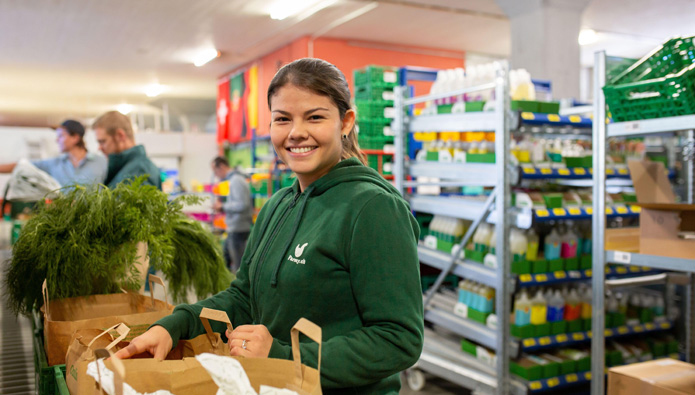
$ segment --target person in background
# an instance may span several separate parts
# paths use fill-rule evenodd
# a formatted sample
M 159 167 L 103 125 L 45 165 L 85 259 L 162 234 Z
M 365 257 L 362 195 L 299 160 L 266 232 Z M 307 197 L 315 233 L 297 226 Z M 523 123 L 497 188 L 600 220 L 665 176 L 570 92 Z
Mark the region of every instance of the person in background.
M 225 310 L 234 328 L 230 334 L 220 322 L 210 323 L 214 331 L 226 334 L 231 356 L 292 359 L 290 329 L 302 317 L 322 327 L 321 383 L 323 394 L 398 394 L 400 387 L 399 373 L 416 363 L 422 352 L 424 333 L 423 306 L 417 249 L 419 227 L 407 203 L 396 189 L 374 170 L 366 166 L 355 132 L 355 112 L 350 105 L 350 91 L 343 73 L 330 63 L 317 59 L 300 59 L 282 67 L 271 81 L 266 95 L 271 113 L 270 134 L 272 143 L 279 158 L 298 176 L 294 184 L 275 193 L 263 207 L 254 226 L 237 276 L 228 289 L 196 304 L 182 304 L 117 353 L 117 357 L 126 358 L 146 350 L 162 360 L 179 339 L 190 339 L 206 332 L 198 315 L 203 307 Z M 300 342 L 302 362 L 316 369 L 319 349 L 316 343 L 303 338 Z
M 103 183 L 106 177 L 107 167 L 107 161 L 104 156 L 88 152 L 84 141 L 85 129 L 80 122 L 68 119 L 56 128 L 56 141 L 62 154 L 54 158 L 31 161 L 35 166 L 49 174 L 63 186 L 78 184 Z M 17 163 L 0 165 L 0 173 L 12 173 Z
M 154 163 L 147 157 L 144 146 L 135 144 L 133 129 L 129 118 L 117 111 L 110 111 L 100 116 L 92 125 L 96 135 L 100 150 L 108 157 L 108 170 L 104 184 L 110 188 L 114 188 L 118 184 L 124 181 L 133 179 L 142 175 L 148 176 L 144 184 L 154 185 L 161 190 L 161 178 L 160 171 Z
M 229 193 L 224 203 L 220 200 L 215 200 L 213 207 L 216 211 L 224 211 L 227 234 L 224 251 L 225 259 L 230 270 L 235 274 L 239 268 L 241 261 L 251 229 L 253 217 L 253 207 L 249 185 L 244 175 L 236 169 L 231 169 L 226 158 L 220 156 L 215 158 L 212 163 L 212 171 L 219 180 L 229 182 Z

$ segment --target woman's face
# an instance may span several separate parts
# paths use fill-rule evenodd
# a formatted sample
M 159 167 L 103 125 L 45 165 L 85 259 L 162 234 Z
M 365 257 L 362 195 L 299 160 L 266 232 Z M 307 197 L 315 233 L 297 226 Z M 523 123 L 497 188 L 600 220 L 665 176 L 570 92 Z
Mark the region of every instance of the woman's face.
M 354 110 L 350 110 L 341 118 L 337 107 L 329 97 L 323 96 L 291 84 L 279 88 L 270 101 L 271 115 L 270 135 L 273 145 L 280 159 L 296 174 L 302 190 L 327 173 L 341 160 L 342 150 L 341 138 L 352 130 L 355 118 Z

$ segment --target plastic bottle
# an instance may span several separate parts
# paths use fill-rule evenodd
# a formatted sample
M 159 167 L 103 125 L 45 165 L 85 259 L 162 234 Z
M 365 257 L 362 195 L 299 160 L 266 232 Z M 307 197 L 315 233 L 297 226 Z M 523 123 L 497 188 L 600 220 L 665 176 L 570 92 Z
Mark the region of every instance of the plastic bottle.
M 545 324 L 547 319 L 547 302 L 543 296 L 542 292 L 543 291 L 539 289 L 534 297 L 531 301 L 531 315 L 530 320 L 532 325 L 538 325 Z
M 549 234 L 545 237 L 544 242 L 544 249 L 545 259 L 552 260 L 560 258 L 561 248 L 561 239 L 557 232 L 556 228 L 553 228 Z
M 564 318 L 565 301 L 561 294 L 560 290 L 555 290 L 551 297 L 546 298 L 548 302 L 547 321 L 552 322 L 562 321 Z
M 531 308 L 531 303 L 528 297 L 527 290 L 523 289 L 519 297 L 515 300 L 514 311 L 514 315 L 515 325 L 522 326 L 530 324 Z
M 578 238 L 571 227 L 567 229 L 567 232 L 562 236 L 561 247 L 561 258 L 573 258 L 577 256 L 577 252 Z
M 494 308 L 495 290 L 492 288 L 487 286 L 483 286 L 481 290 L 481 295 L 483 299 L 484 303 L 484 308 L 481 312 L 488 313 L 494 313 Z
M 539 237 L 533 229 L 530 229 L 526 236 L 528 242 L 527 246 L 526 257 L 527 260 L 534 261 L 538 259 Z
M 496 228 L 493 226 L 491 226 L 492 230 L 489 239 L 488 245 L 489 249 L 487 254 L 485 255 L 483 263 L 485 267 L 495 268 L 497 267 L 496 246 L 497 237 L 496 234 Z
M 528 245 L 528 242 L 526 237 L 522 231 L 516 228 L 512 228 L 510 234 L 510 250 L 514 260 L 516 261 L 525 259 Z
M 576 290 L 577 289 L 571 289 L 565 301 L 565 307 L 564 316 L 566 321 L 572 321 L 581 318 L 581 302 Z
M 592 289 L 587 287 L 583 293 L 581 303 L 581 319 L 591 319 L 592 315 Z
M 481 304 L 480 301 L 480 284 L 473 282 L 471 286 L 471 301 L 469 305 L 468 304 L 469 307 L 474 309 L 480 311 L 479 309 Z
M 584 230 L 583 235 L 583 240 L 581 254 L 585 255 L 593 253 L 592 252 L 592 232 L 591 227 L 588 227 Z
M 473 238 L 475 251 L 486 252 L 489 247 L 490 236 L 491 232 L 490 225 L 486 223 L 481 223 L 475 233 Z

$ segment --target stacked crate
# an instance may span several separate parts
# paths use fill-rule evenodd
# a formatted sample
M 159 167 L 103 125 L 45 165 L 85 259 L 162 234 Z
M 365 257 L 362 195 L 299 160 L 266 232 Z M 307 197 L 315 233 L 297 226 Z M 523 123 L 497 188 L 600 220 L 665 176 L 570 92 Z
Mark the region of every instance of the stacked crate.
M 391 124 L 395 115 L 394 102 L 394 87 L 399 84 L 399 75 L 398 68 L 394 67 L 370 65 L 364 68 L 355 70 L 353 74 L 354 80 L 354 89 L 355 105 L 357 112 L 357 122 L 359 129 L 358 140 L 361 150 L 375 150 L 393 152 L 394 139 Z M 382 167 L 383 174 L 390 174 L 392 156 L 386 155 L 367 154 L 369 166 L 377 170 L 380 155 L 386 167 Z

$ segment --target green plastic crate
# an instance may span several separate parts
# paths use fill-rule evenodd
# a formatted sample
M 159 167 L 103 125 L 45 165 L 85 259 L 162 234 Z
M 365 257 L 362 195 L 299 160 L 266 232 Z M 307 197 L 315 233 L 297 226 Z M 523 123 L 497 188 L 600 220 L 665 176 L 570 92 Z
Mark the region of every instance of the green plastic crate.
M 695 113 L 695 45 L 692 37 L 671 39 L 641 59 L 636 63 L 613 79 L 603 88 L 612 119 L 618 122 L 674 116 L 686 115 Z
M 392 135 L 391 123 L 392 121 L 391 119 L 383 118 L 364 118 L 364 119 L 358 119 L 359 133 L 360 136 L 377 136 Z
M 394 136 L 364 136 L 360 135 L 358 138 L 358 142 L 361 149 L 374 150 L 383 150 L 385 145 L 394 144 Z
M 375 100 L 393 102 L 395 98 L 393 85 L 381 83 L 374 83 L 369 85 L 359 86 L 355 88 L 355 100 Z
M 399 70 L 397 67 L 385 66 L 370 65 L 361 69 L 357 69 L 353 71 L 354 83 L 356 88 L 371 84 L 376 84 L 390 86 L 397 86 L 399 83 Z
M 359 119 L 368 118 L 383 118 L 392 119 L 395 115 L 394 103 L 382 100 L 378 101 L 374 100 L 356 100 L 355 103 L 357 110 L 357 115 Z

